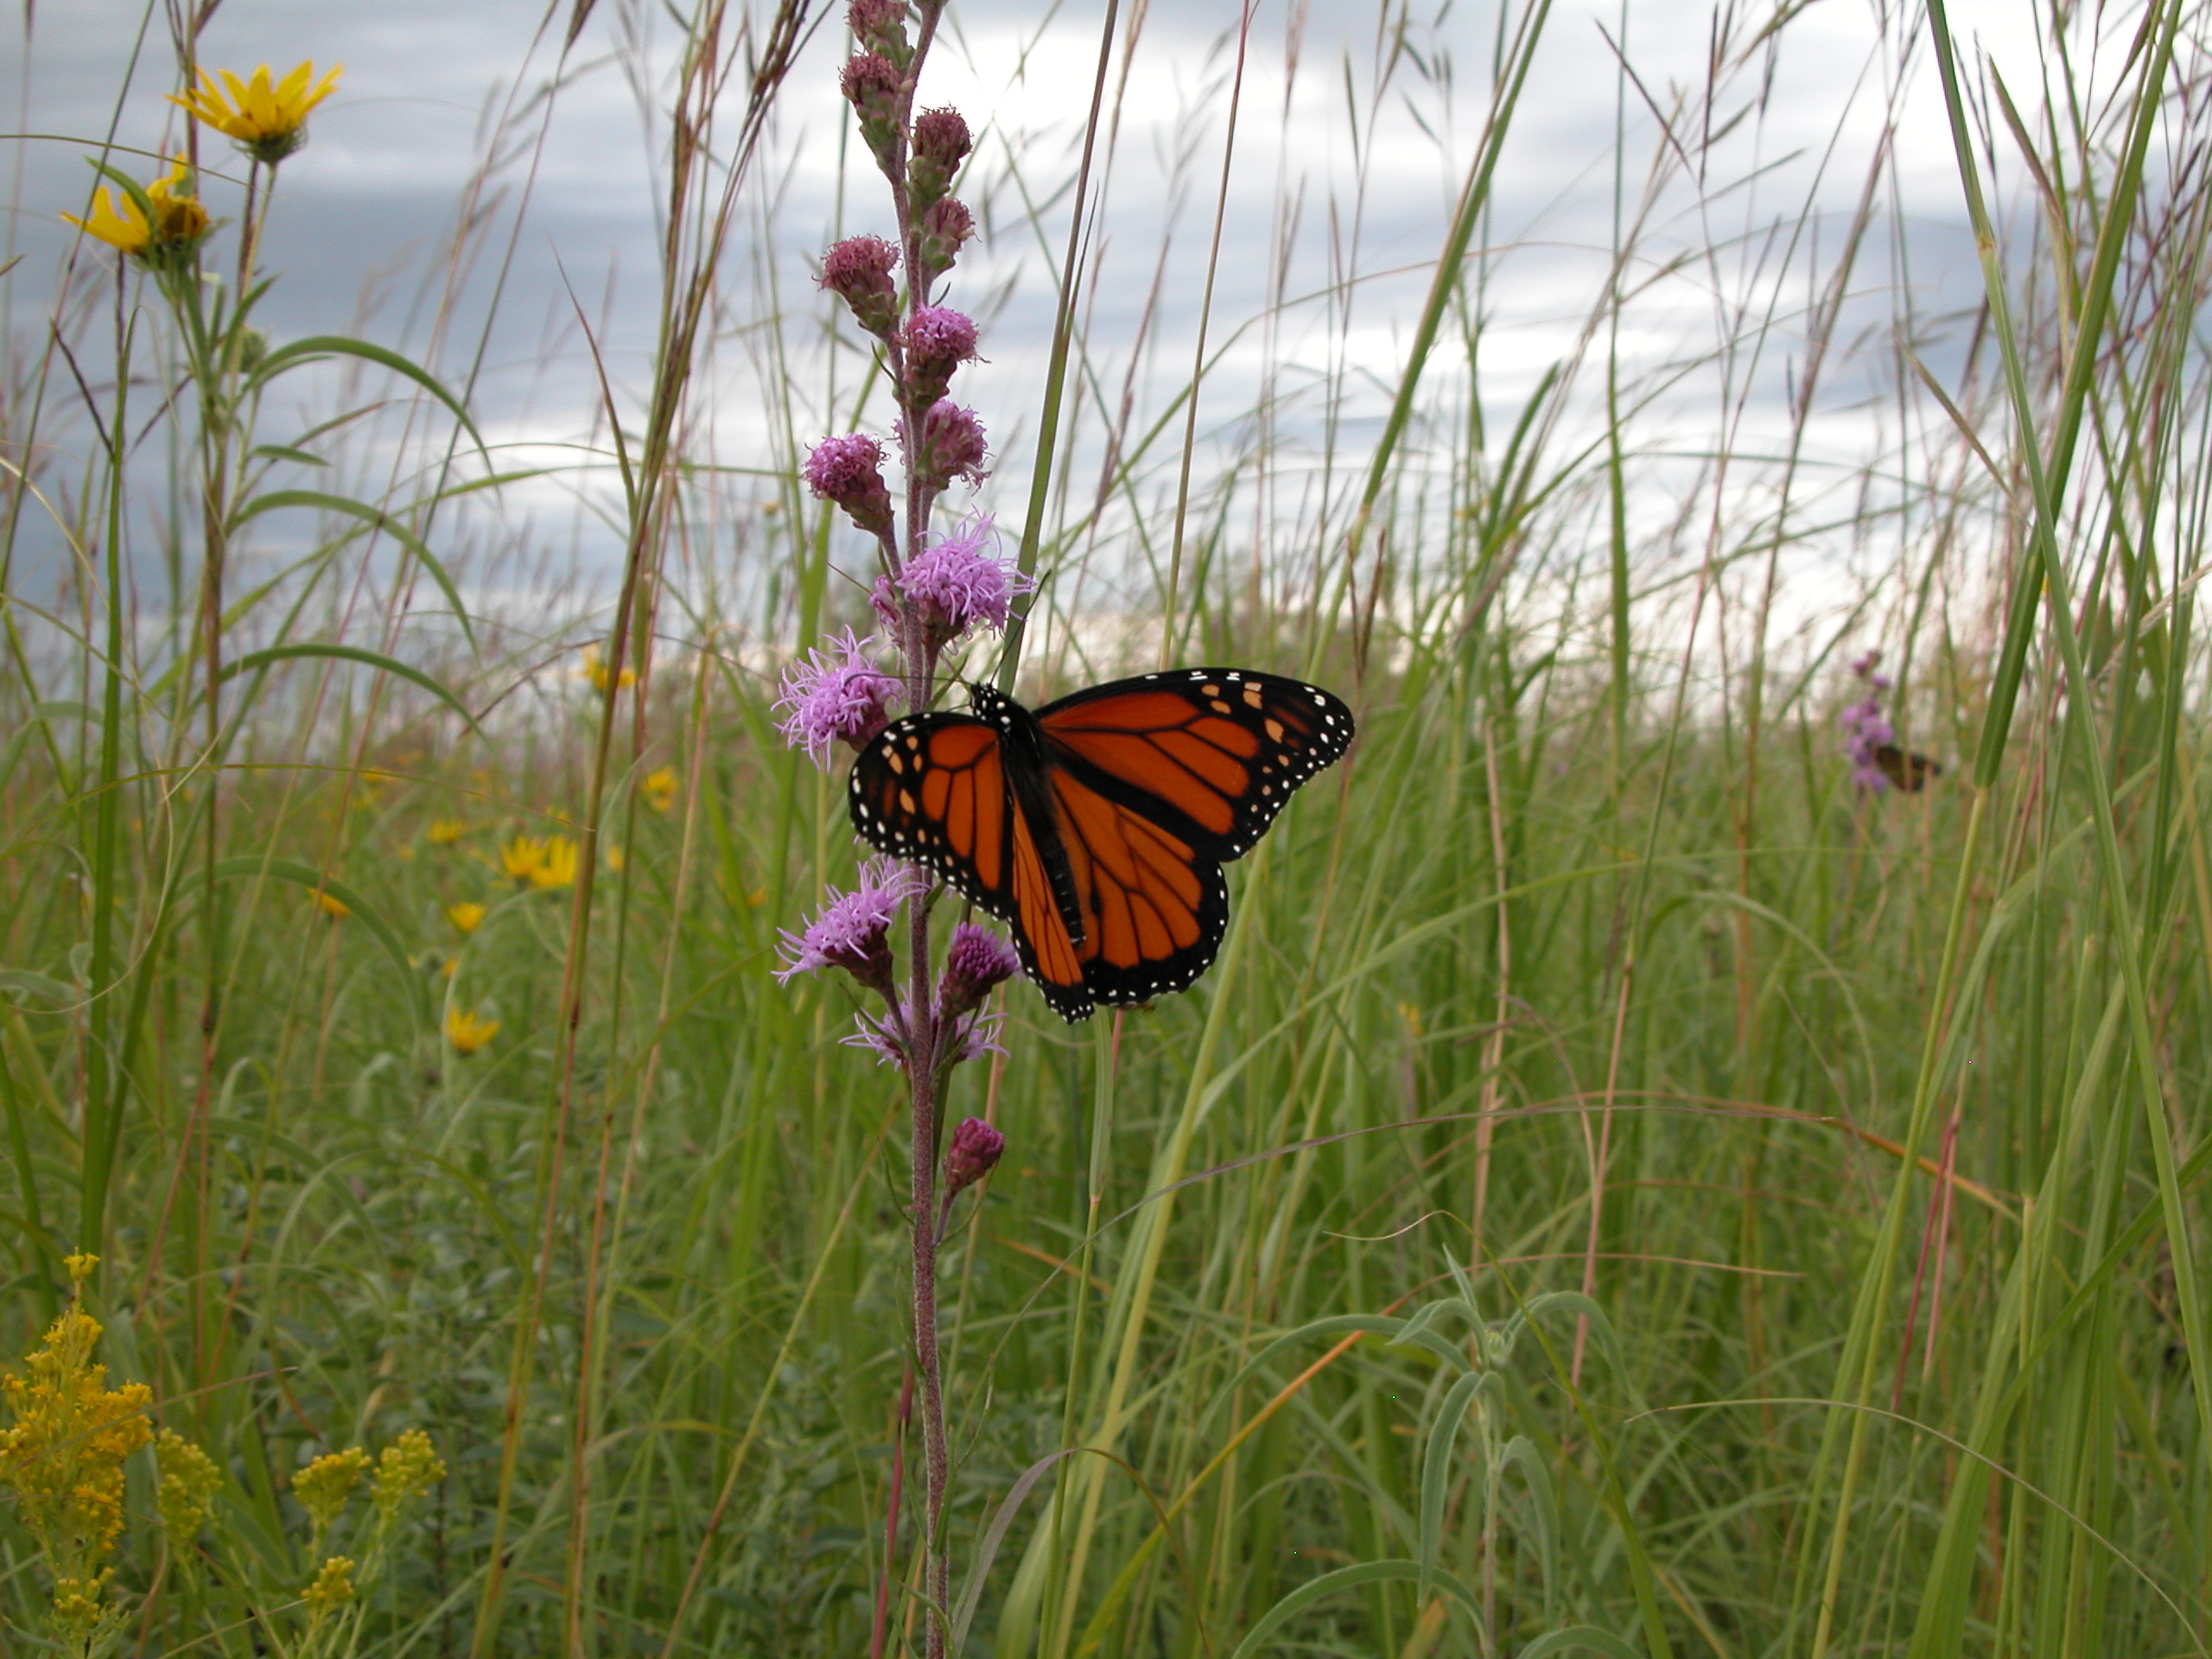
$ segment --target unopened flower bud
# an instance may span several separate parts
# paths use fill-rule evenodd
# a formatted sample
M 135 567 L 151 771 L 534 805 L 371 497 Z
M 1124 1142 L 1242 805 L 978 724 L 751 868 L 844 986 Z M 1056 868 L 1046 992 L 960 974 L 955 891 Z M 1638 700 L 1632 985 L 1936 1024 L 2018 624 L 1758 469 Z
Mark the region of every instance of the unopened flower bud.
M 982 465 L 988 457 L 984 429 L 972 410 L 961 407 L 947 397 L 929 406 L 912 434 L 902 421 L 898 428 L 900 437 L 909 441 L 909 461 L 926 488 L 943 491 L 957 477 L 979 486 L 988 475 Z
M 896 66 L 904 67 L 912 54 L 906 32 L 907 8 L 903 0 L 852 0 L 848 11 L 848 23 L 855 37 L 867 51 L 880 55 Z
M 886 57 L 871 50 L 849 59 L 842 73 L 841 87 L 858 116 L 862 137 L 881 168 L 892 168 L 903 120 L 908 92 L 900 70 Z
M 999 1161 L 1006 1144 L 1003 1134 L 982 1121 L 973 1117 L 964 1120 L 955 1131 L 945 1157 L 944 1172 L 947 1198 L 988 1174 Z
M 929 405 L 945 395 L 952 373 L 962 364 L 976 358 L 977 329 L 973 321 L 950 308 L 924 305 L 911 314 L 902 332 L 909 405 Z
M 910 149 L 909 189 L 915 206 L 925 207 L 944 194 L 958 167 L 971 149 L 972 140 L 964 118 L 954 109 L 940 108 L 924 111 L 914 120 Z
M 848 238 L 834 245 L 824 255 L 819 285 L 836 293 L 846 301 L 860 326 L 880 338 L 888 338 L 897 325 L 896 284 L 892 275 L 899 259 L 898 250 L 885 239 L 869 234 Z
M 955 264 L 962 246 L 976 233 L 973 218 L 969 209 L 955 197 L 944 196 L 929 203 L 919 216 L 915 276 L 916 284 L 925 295 L 931 285 Z
M 861 433 L 825 439 L 815 448 L 804 466 L 804 475 L 815 495 L 841 505 L 861 529 L 875 534 L 889 528 L 893 521 L 893 504 L 880 468 L 883 454 L 878 441 Z
M 991 931 L 972 923 L 962 922 L 954 930 L 939 992 L 940 1007 L 947 1016 L 963 1015 L 981 1005 L 992 989 L 1018 971 L 1020 961 L 1011 947 Z

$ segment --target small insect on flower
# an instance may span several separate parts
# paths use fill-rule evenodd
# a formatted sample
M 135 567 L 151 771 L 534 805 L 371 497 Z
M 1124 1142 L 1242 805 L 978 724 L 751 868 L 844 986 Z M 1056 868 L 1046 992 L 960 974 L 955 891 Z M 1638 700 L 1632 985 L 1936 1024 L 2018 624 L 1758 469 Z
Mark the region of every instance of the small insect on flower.
M 203 68 L 197 88 L 184 95 L 169 94 L 168 100 L 234 141 L 251 158 L 274 167 L 305 144 L 305 118 L 333 92 L 345 66 L 336 66 L 315 83 L 312 60 L 301 63 L 279 82 L 273 82 L 268 65 L 258 66 L 249 82 L 227 71 L 221 72 L 222 86 Z
M 426 834 L 427 840 L 434 846 L 451 846 L 458 843 L 467 832 L 468 827 L 465 821 L 458 819 L 437 819 L 431 823 Z
M 190 169 L 185 156 L 178 154 L 170 174 L 146 186 L 144 194 L 152 210 L 151 219 L 126 192 L 118 208 L 105 185 L 97 190 L 89 219 L 62 213 L 61 219 L 124 252 L 149 264 L 180 264 L 210 231 L 210 220 L 202 205 L 189 191 Z
M 457 931 L 465 935 L 473 934 L 489 912 L 485 905 L 472 901 L 464 901 L 447 906 L 444 914 Z
M 489 1043 L 500 1028 L 500 1021 L 482 1018 L 474 1013 L 456 1007 L 448 1010 L 444 1021 L 444 1032 L 448 1041 L 456 1052 L 465 1057 L 474 1055 Z

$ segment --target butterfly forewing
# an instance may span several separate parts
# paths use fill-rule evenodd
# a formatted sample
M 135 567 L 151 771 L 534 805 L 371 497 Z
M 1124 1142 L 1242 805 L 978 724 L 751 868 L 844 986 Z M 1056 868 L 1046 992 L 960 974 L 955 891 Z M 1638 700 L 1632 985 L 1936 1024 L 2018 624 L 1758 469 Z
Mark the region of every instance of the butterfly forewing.
M 1087 1017 L 1095 1003 L 1130 1004 L 1187 988 L 1213 961 L 1227 929 L 1228 899 L 1221 864 L 1247 854 L 1299 785 L 1344 753 L 1355 729 L 1350 709 L 1329 693 L 1302 683 L 1245 670 L 1197 668 L 1088 687 L 1030 714 L 986 687 L 976 690 L 976 715 L 929 713 L 893 722 L 859 757 L 849 793 L 855 830 L 880 851 L 933 868 L 979 906 L 1009 924 L 1021 962 L 1056 1012 L 1072 1022 Z
M 1143 676 L 1089 688 L 1044 706 L 1036 715 L 1053 757 L 1099 791 L 1174 830 L 1202 855 L 1225 862 L 1248 853 L 1300 784 L 1343 754 L 1355 730 L 1351 710 L 1332 694 L 1305 683 L 1246 670 L 1201 668 Z

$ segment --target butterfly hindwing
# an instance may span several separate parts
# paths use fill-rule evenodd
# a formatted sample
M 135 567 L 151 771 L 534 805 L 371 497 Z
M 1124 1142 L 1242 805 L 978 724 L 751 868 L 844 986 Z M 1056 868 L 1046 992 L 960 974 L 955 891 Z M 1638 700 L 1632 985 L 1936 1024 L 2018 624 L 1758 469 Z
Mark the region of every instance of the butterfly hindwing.
M 1201 668 L 1138 677 L 1085 689 L 1031 712 L 986 686 L 975 689 L 976 714 L 928 713 L 894 721 L 862 752 L 853 771 L 849 798 L 855 830 L 879 851 L 932 868 L 980 907 L 1009 925 L 1021 963 L 1055 1011 L 1071 1022 L 1088 1017 L 1094 1004 L 1128 1005 L 1189 987 L 1213 961 L 1227 930 L 1228 895 L 1221 865 L 1246 855 L 1300 785 L 1345 752 L 1355 730 L 1351 711 L 1332 694 L 1300 682 L 1247 670 Z

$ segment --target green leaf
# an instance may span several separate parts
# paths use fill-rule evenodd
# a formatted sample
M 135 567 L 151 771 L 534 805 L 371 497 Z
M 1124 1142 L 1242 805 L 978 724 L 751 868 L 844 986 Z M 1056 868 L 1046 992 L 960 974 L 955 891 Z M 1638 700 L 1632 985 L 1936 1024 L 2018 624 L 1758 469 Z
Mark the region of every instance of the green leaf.
M 428 1009 L 422 983 L 397 935 L 359 893 L 336 879 L 304 864 L 282 858 L 246 855 L 217 861 L 211 874 L 215 880 L 267 877 L 285 880 L 315 892 L 325 893 L 346 906 L 352 915 L 343 919 L 357 921 L 374 938 L 397 968 L 418 1014 L 427 1020 Z
M 388 349 L 361 340 L 337 335 L 317 335 L 297 340 L 272 351 L 260 361 L 246 381 L 247 391 L 257 390 L 290 369 L 333 355 L 350 355 L 378 364 L 417 384 L 443 404 L 456 417 L 482 452 L 486 446 L 462 404 L 433 377 L 409 359 Z
M 325 467 L 329 464 L 326 460 L 306 451 L 285 446 L 274 444 L 263 444 L 256 447 L 251 453 L 253 456 L 289 461 L 300 464 Z
M 245 654 L 225 664 L 218 679 L 226 681 L 240 673 L 269 667 L 278 662 L 297 658 L 324 658 L 356 662 L 393 675 L 426 690 L 459 714 L 478 736 L 489 741 L 467 709 L 454 694 L 427 674 L 380 653 L 357 647 L 333 644 L 307 643 L 268 647 Z
M 1322 1575 L 1289 1592 L 1261 1617 L 1233 1652 L 1230 1659 L 1256 1659 L 1268 1636 L 1305 1608 L 1339 1591 L 1376 1582 L 1421 1580 L 1425 1573 L 1420 1563 L 1401 1559 L 1387 1559 L 1341 1568 Z M 1427 1575 L 1435 1586 L 1459 1602 L 1478 1629 L 1483 1625 L 1479 1604 L 1471 1592 L 1452 1573 L 1437 1568 Z
M 1609 1656 L 1613 1659 L 1641 1659 L 1635 1648 L 1615 1635 L 1594 1626 L 1579 1625 L 1550 1632 L 1536 1639 L 1521 1650 L 1518 1659 L 1547 1659 L 1548 1656 L 1586 1649 Z
M 473 649 L 476 644 L 467 613 L 449 575 L 421 539 L 390 515 L 372 505 L 351 498 L 319 491 L 293 490 L 268 493 L 244 504 L 232 517 L 232 530 L 265 512 L 294 506 L 311 507 L 355 518 L 391 535 L 423 565 L 454 610 Z

